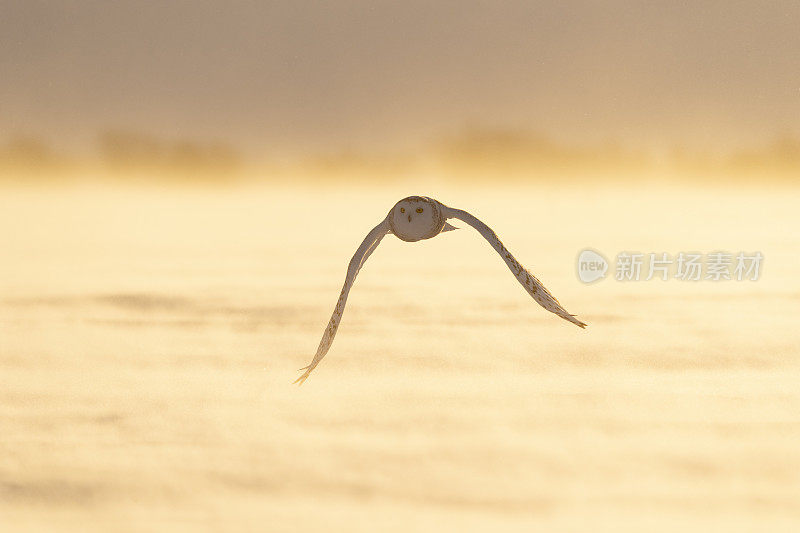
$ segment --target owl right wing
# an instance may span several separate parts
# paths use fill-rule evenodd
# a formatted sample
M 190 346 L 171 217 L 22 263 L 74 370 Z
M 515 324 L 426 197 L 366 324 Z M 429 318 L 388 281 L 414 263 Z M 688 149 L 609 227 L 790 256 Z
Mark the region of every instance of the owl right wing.
M 558 301 L 533 274 L 523 267 L 505 247 L 493 230 L 484 223 L 466 211 L 444 206 L 444 213 L 446 218 L 456 218 L 470 225 L 480 233 L 502 258 L 519 282 L 536 301 L 547 310 L 584 329 L 587 325 L 565 310 Z
M 384 236 L 390 232 L 388 217 L 370 231 L 350 261 L 347 272 L 345 281 L 335 308 L 324 332 L 316 353 L 313 359 L 309 365 L 301 369 L 305 371 L 294 383 L 302 384 L 329 350 L 338 328 L 346 303 L 349 292 L 359 271 L 367 259 L 376 248 Z

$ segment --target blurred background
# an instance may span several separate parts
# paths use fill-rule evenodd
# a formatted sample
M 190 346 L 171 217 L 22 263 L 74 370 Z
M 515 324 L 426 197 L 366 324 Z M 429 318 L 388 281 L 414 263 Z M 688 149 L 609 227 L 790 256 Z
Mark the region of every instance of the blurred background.
M 797 3 L 790 0 L 761 3 L 707 1 L 688 6 L 666 3 L 600 2 L 406 2 L 401 5 L 366 2 L 172 2 L 162 5 L 133 2 L 4 2 L 2 8 L 2 148 L 0 156 L 5 179 L 15 181 L 62 174 L 84 176 L 88 168 L 112 176 L 134 172 L 162 182 L 177 173 L 226 181 L 236 175 L 268 181 L 278 170 L 343 179 L 362 174 L 377 182 L 431 171 L 459 180 L 488 172 L 534 180 L 551 171 L 584 177 L 587 171 L 638 176 L 655 172 L 676 176 L 763 175 L 786 179 L 800 168 L 800 95 Z
M 0 1 L 0 528 L 16 531 L 227 531 L 658 530 L 795 531 L 800 523 L 800 358 L 796 325 L 800 286 L 795 273 L 800 166 L 800 4 L 792 0 L 669 2 L 598 1 L 324 2 L 58 2 Z M 292 387 L 296 369 L 309 364 L 337 298 L 351 254 L 397 200 L 412 194 L 428 195 L 481 217 L 566 308 L 590 325 L 584 332 L 544 311 L 522 290 L 490 247 L 470 227 L 411 245 L 388 236 L 359 275 L 333 349 L 302 388 Z M 758 281 L 578 281 L 575 260 L 586 247 L 605 253 L 761 252 L 765 258 Z

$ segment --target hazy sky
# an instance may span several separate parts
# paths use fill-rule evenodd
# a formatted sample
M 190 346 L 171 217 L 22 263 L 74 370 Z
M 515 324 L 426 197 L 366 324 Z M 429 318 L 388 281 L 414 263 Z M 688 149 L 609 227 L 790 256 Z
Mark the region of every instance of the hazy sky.
M 614 139 L 657 146 L 678 142 L 708 146 L 761 142 L 785 131 L 800 135 L 800 3 L 796 0 L 754 1 L 506 1 L 296 2 L 238 1 L 62 1 L 0 0 L 0 134 L 37 133 L 68 146 L 89 146 L 98 131 L 110 127 L 131 128 L 165 136 L 226 139 L 266 152 L 315 150 L 332 147 L 410 146 L 472 124 L 528 128 L 568 140 Z

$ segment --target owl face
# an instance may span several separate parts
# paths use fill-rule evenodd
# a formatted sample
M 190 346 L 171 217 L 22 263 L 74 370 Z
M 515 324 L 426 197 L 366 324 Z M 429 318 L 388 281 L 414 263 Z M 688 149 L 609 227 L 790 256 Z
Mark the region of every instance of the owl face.
M 440 203 L 432 198 L 417 196 L 410 196 L 398 202 L 391 210 L 389 216 L 389 221 L 392 232 L 400 239 L 409 242 L 432 238 L 440 233 L 444 226 L 445 220 Z

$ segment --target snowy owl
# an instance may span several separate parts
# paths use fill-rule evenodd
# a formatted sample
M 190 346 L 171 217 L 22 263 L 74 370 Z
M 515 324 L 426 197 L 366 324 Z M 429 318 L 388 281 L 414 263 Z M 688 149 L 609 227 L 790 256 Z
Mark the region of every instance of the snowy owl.
M 505 247 L 496 234 L 484 223 L 466 211 L 449 207 L 434 199 L 422 196 L 411 196 L 398 201 L 389 212 L 386 218 L 370 231 L 350 261 L 344 284 L 337 303 L 314 357 L 310 364 L 300 370 L 305 372 L 294 382 L 302 384 L 327 353 L 331 345 L 338 328 L 350 290 L 361 267 L 386 234 L 391 233 L 403 241 L 412 242 L 432 238 L 443 232 L 458 229 L 448 223 L 447 219 L 456 218 L 471 226 L 479 232 L 503 259 L 518 281 L 536 301 L 547 310 L 583 328 L 587 325 L 565 310 L 537 278 L 521 265 Z

